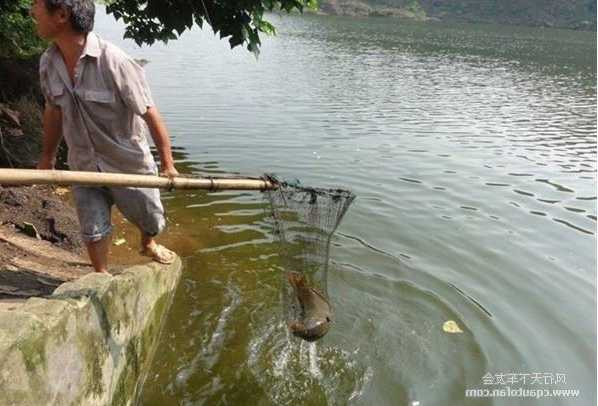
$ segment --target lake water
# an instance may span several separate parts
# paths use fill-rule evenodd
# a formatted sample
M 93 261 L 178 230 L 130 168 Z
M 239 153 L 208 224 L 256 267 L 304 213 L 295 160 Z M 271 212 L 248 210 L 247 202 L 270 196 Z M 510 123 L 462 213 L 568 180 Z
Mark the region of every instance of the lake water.
M 270 17 L 278 29 L 277 37 L 265 38 L 259 60 L 240 48 L 233 51 L 210 32 L 195 30 L 168 44 L 140 48 L 122 38 L 123 29 L 100 9 L 96 29 L 103 37 L 117 43 L 134 57 L 147 59 L 146 71 L 154 96 L 171 132 L 179 171 L 201 176 L 258 175 L 268 172 L 312 186 L 351 188 L 358 196 L 333 239 L 328 286 L 337 320 L 331 332 L 315 345 L 289 338 L 282 316 L 280 265 L 274 238 L 265 218 L 266 203 L 261 193 L 164 193 L 170 228 L 162 240 L 184 257 L 184 272 L 141 396 L 143 405 L 300 405 L 531 405 L 590 405 L 596 403 L 596 33 L 549 29 L 412 23 L 383 18 L 358 19 L 315 16 Z M 483 399 L 465 398 L 465 389 L 507 388 L 487 382 L 503 378 L 514 389 L 580 389 L 579 397 Z M 443 322 L 454 320 L 464 332 L 453 335 L 443 331 Z

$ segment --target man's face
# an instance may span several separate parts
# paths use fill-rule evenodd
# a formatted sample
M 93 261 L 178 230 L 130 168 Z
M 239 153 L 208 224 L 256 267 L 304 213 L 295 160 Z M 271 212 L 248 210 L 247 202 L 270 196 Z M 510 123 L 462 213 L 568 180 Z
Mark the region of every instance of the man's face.
M 66 10 L 62 9 L 55 10 L 51 12 L 46 8 L 45 0 L 34 0 L 30 10 L 30 13 L 35 22 L 37 33 L 43 39 L 51 40 L 66 29 L 68 22 L 68 13 Z

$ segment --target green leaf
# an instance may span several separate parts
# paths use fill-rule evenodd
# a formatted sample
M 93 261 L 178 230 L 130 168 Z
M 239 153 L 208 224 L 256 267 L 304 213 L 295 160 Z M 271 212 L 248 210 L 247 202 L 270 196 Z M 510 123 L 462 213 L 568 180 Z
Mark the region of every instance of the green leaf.
M 289 12 L 295 9 L 300 11 L 305 7 L 315 7 L 318 3 L 313 0 L 254 0 L 232 1 L 197 0 L 111 0 L 106 10 L 117 19 L 122 19 L 126 26 L 126 37 L 134 39 L 137 44 L 151 44 L 157 40 L 166 42 L 178 38 L 185 31 L 196 25 L 202 28 L 204 21 L 208 22 L 215 34 L 219 34 L 221 38 L 227 38 L 232 48 L 246 43 L 248 51 L 258 55 L 261 43 L 258 33 L 275 34 L 275 27 L 270 23 L 262 19 L 265 10 L 272 10 L 276 7 Z

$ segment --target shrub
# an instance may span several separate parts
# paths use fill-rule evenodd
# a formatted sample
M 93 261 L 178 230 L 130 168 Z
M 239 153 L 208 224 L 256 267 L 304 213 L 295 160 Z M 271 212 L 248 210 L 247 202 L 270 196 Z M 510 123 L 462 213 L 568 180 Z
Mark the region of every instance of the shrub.
M 35 32 L 35 27 L 32 19 L 29 15 L 29 9 L 31 4 L 31 0 L 0 0 L 0 57 L 10 58 L 19 57 L 27 57 L 41 52 L 45 45 L 43 41 L 38 38 Z

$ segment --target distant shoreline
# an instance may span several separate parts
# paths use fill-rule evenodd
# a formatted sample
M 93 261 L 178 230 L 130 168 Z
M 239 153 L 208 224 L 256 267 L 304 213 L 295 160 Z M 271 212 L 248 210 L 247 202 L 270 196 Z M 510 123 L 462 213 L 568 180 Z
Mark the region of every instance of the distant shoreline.
M 323 0 L 320 4 L 320 8 L 314 13 L 319 15 L 361 17 L 365 18 L 374 17 L 391 17 L 422 22 L 433 21 L 431 22 L 489 24 L 566 29 L 585 31 L 596 31 L 596 21 L 585 20 L 581 21 L 561 21 L 550 16 L 539 16 L 532 20 L 527 20 L 523 17 L 517 17 L 504 15 L 489 17 L 481 16 L 471 13 L 452 14 L 445 12 L 429 13 L 416 3 L 412 3 L 409 7 L 374 6 L 365 1 L 353 0 Z

